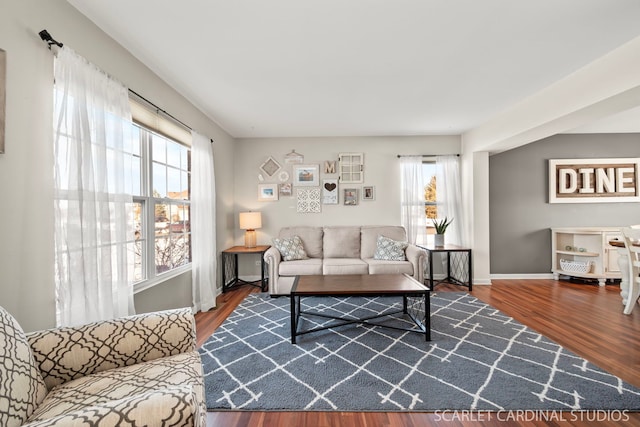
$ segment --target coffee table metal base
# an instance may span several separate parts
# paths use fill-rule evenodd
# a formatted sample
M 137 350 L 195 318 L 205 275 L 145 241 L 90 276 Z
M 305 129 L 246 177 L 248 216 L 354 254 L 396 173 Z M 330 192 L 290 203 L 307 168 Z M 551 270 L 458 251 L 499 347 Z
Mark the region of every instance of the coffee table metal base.
M 425 335 L 425 341 L 431 341 L 430 330 L 430 315 L 427 313 L 424 318 L 424 322 L 420 321 L 416 314 L 408 310 L 408 301 L 409 296 L 403 296 L 403 309 L 382 314 L 370 316 L 362 318 L 350 318 L 328 315 L 316 312 L 301 310 L 301 296 L 291 295 L 291 340 L 292 344 L 296 344 L 296 337 L 310 333 L 334 328 L 355 323 L 417 333 L 421 333 Z M 340 321 L 327 326 L 320 327 L 304 330 L 299 330 L 299 321 L 301 315 L 315 316 L 332 319 Z M 415 323 L 418 329 L 412 328 L 404 328 L 395 326 L 387 325 L 383 323 L 371 322 L 371 320 L 394 315 L 405 314 Z M 430 304 L 429 291 L 424 294 L 413 298 L 424 298 L 424 307 L 429 307 Z M 342 298 L 346 295 L 338 295 Z

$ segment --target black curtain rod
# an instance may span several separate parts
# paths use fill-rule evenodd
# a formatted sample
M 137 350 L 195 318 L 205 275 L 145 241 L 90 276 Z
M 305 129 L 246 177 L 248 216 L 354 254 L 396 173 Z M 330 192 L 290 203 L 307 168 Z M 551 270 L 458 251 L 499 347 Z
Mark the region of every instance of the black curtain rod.
M 406 157 L 412 157 L 416 156 L 427 157 L 434 157 L 439 156 L 446 155 L 448 154 L 427 154 L 409 155 L 401 155 L 399 154 L 398 153 L 397 158 Z M 461 155 L 459 154 L 453 154 L 458 157 Z
M 155 104 L 146 98 L 131 89 L 128 89 L 130 93 L 134 94 L 136 96 L 144 101 L 153 107 L 158 111 L 161 112 L 176 122 L 180 124 L 191 131 L 193 129 L 192 128 L 163 109 L 159 107 Z
M 156 110 L 161 112 L 183 126 L 191 131 L 193 130 L 192 128 L 166 111 L 162 109 L 146 98 L 131 89 L 128 89 L 129 91 L 130 92 L 147 103 L 155 108 Z M 211 137 L 209 142 L 213 143 L 214 141 Z
M 149 100 L 144 97 L 133 90 L 128 88 L 129 92 L 130 92 L 147 103 L 152 106 L 158 111 L 162 112 L 164 114 L 191 131 L 193 130 L 192 128 L 166 111 L 162 109 Z M 213 143 L 214 141 L 211 137 L 209 142 Z
M 63 47 L 63 44 L 59 42 L 52 38 L 52 37 L 46 29 L 44 29 L 38 33 L 41 39 L 48 44 L 48 48 L 51 50 L 51 45 L 55 45 L 61 48 Z
M 194 130 L 189 126 L 165 110 L 159 107 L 155 104 L 146 98 L 129 88 L 128 91 L 147 103 L 152 106 L 158 111 L 161 112 L 190 131 Z M 63 47 L 63 43 L 61 43 L 55 40 L 45 28 L 38 33 L 40 37 L 47 44 L 50 51 L 53 44 L 61 48 Z M 213 139 L 210 139 L 211 143 L 214 143 Z

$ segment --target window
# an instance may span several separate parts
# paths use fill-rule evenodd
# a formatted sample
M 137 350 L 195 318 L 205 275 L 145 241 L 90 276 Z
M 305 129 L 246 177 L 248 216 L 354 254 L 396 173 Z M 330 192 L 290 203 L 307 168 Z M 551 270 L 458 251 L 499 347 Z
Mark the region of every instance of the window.
M 436 182 L 436 165 L 435 160 L 429 160 L 427 161 L 423 161 L 422 166 L 422 173 L 424 186 L 424 199 L 426 222 L 426 226 L 427 242 L 432 242 L 435 231 L 432 220 L 437 218 L 437 211 L 436 193 L 437 189 Z
M 132 221 L 135 225 L 135 269 L 134 282 L 141 288 L 145 288 L 164 278 L 171 272 L 182 271 L 184 266 L 191 262 L 190 201 L 190 148 L 177 141 L 154 132 L 138 124 L 133 124 L 134 131 L 128 152 L 128 171 L 131 178 L 128 183 L 134 201 Z
M 436 166 L 435 162 L 430 161 L 428 162 L 423 162 L 422 170 L 423 180 L 425 184 L 424 194 L 425 200 L 425 213 L 427 220 L 427 224 L 432 224 L 431 219 L 437 219 L 436 186 Z
M 408 238 L 419 244 L 429 244 L 433 242 L 435 233 L 434 219 L 442 220 L 446 217 L 449 221 L 457 218 L 458 224 L 463 217 L 460 198 L 459 159 L 458 155 L 450 155 L 429 157 L 413 155 L 414 156 L 399 156 L 401 169 L 401 222 L 407 231 Z M 452 228 L 451 239 L 450 243 L 457 244 L 462 241 L 460 230 L 456 223 Z

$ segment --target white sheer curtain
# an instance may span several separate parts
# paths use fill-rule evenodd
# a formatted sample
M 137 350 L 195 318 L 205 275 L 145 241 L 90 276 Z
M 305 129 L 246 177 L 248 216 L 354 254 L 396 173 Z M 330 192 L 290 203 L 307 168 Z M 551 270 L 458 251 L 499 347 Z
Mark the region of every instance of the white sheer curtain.
M 424 187 L 422 171 L 422 156 L 400 156 L 401 170 L 401 223 L 405 228 L 407 232 L 408 241 L 413 244 L 426 242 L 426 227 L 425 206 Z
M 134 233 L 131 220 L 132 198 L 126 191 L 124 147 L 127 141 L 131 117 L 127 88 L 65 46 L 59 51 L 55 64 L 54 148 L 55 198 L 54 214 L 55 222 L 55 269 L 57 320 L 59 327 L 133 314 L 133 289 L 131 285 L 133 250 Z
M 192 280 L 193 308 L 196 311 L 206 311 L 216 306 L 216 287 L 217 267 L 215 219 L 215 180 L 212 141 L 192 130 L 191 177 L 191 212 Z
M 447 217 L 454 220 L 447 229 L 445 240 L 448 244 L 464 245 L 462 237 L 463 217 L 461 197 L 460 161 L 458 156 L 454 155 L 447 155 L 443 156 L 436 156 L 436 174 L 437 190 L 436 195 L 438 208 L 438 217 L 441 218 Z

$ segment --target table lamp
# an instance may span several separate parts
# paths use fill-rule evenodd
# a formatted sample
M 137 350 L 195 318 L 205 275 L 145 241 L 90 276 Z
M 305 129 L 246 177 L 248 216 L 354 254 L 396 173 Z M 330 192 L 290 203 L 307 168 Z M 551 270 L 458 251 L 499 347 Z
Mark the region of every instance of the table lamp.
M 239 215 L 240 228 L 245 230 L 245 248 L 252 248 L 256 247 L 256 234 L 255 229 L 261 228 L 262 224 L 260 212 L 241 212 Z

